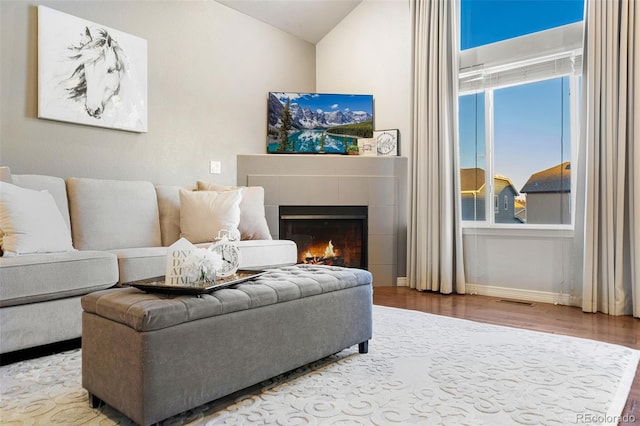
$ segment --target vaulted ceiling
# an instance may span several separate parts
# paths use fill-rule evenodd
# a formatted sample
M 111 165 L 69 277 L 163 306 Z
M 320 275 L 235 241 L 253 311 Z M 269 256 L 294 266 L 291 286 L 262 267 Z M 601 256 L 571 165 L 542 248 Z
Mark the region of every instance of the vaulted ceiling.
M 218 2 L 254 18 L 271 25 L 312 44 L 316 44 L 359 4 L 363 0 L 215 0 Z

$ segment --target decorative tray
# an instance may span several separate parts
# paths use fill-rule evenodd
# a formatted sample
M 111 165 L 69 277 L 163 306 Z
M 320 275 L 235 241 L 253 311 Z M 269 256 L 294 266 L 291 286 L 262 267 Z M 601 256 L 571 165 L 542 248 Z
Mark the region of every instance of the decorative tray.
M 180 285 L 166 284 L 163 276 L 127 283 L 124 285 L 132 286 L 147 292 L 157 293 L 186 294 L 196 295 L 210 293 L 216 290 L 228 287 L 242 282 L 250 280 L 266 273 L 266 271 L 258 270 L 238 270 L 235 274 L 228 277 L 215 279 L 215 282 L 200 282 Z

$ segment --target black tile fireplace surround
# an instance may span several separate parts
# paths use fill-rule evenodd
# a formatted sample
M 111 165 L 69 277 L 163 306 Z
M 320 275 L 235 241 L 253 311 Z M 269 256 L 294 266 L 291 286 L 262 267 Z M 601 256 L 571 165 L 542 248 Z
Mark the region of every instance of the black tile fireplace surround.
M 279 220 L 280 238 L 294 240 L 298 247 L 298 263 L 306 263 L 353 267 L 367 269 L 368 206 L 328 206 L 324 205 L 310 206 L 298 206 L 280 205 L 279 210 Z

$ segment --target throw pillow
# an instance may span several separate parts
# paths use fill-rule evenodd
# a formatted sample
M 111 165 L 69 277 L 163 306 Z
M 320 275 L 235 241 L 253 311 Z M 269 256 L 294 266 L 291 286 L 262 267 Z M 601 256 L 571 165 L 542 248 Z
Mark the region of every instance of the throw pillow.
M 180 239 L 180 188 L 191 192 L 196 188 L 190 187 L 184 187 L 172 185 L 156 185 L 160 225 L 161 233 L 162 245 L 167 247 L 174 243 Z
M 181 188 L 179 192 L 180 200 L 180 223 L 181 235 L 193 244 L 211 242 L 221 229 L 225 229 L 234 234 L 238 234 L 238 226 L 240 219 L 240 204 L 242 196 L 241 190 L 220 192 L 204 191 L 189 191 Z
M 202 181 L 197 181 L 197 186 L 199 191 L 227 191 L 240 189 L 242 192 L 242 200 L 240 204 L 240 218 L 239 229 L 242 240 L 270 240 L 272 239 L 265 215 L 264 198 L 264 188 L 259 186 L 247 187 L 232 187 L 219 185 Z
M 38 253 L 74 251 L 70 231 L 63 218 L 52 195 L 46 191 L 37 191 L 20 187 L 6 182 L 0 182 L 0 228 L 3 234 L 2 244 L 3 256 Z
M 10 168 L 7 166 L 0 166 L 0 181 L 6 182 L 8 183 L 12 183 L 12 178 Z

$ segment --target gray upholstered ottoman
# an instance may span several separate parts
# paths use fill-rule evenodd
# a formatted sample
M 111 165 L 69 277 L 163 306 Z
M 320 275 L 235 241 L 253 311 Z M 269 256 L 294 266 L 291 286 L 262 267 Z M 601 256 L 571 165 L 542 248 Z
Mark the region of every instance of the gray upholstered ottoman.
M 83 387 L 90 393 L 92 403 L 102 400 L 140 424 L 151 424 L 357 344 L 361 353 L 367 351 L 367 343 L 372 335 L 372 275 L 367 271 L 349 268 L 303 265 L 273 269 L 255 280 L 199 297 L 149 294 L 135 288 L 119 288 L 96 292 L 83 297 L 82 376 Z

